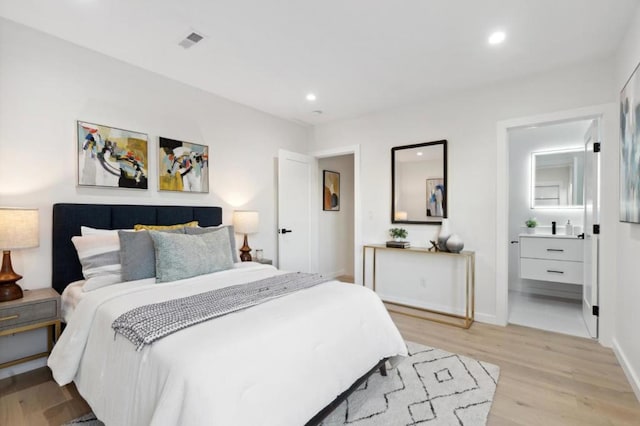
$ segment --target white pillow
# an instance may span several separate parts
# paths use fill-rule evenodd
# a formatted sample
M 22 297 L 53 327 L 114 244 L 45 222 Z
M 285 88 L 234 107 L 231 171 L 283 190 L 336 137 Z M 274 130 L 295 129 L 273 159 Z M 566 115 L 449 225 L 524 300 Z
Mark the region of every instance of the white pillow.
M 72 237 L 72 241 L 76 249 L 82 268 L 83 275 L 86 281 L 83 287 L 83 291 L 90 291 L 102 287 L 122 282 L 120 254 L 120 241 L 117 232 L 113 233 L 109 232 L 83 236 L 76 236 Z
M 101 229 L 93 228 L 85 226 L 81 226 L 81 235 L 83 236 L 94 235 L 102 235 L 113 234 L 117 235 L 117 234 L 119 230 L 117 229 L 112 230 L 108 229 Z M 131 232 L 135 232 L 135 230 L 133 229 L 121 229 L 124 231 Z

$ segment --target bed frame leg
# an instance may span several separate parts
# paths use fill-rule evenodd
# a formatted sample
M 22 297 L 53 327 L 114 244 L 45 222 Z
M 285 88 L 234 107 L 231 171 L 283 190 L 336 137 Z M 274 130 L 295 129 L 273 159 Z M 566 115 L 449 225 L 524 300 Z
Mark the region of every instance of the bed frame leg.
M 379 369 L 381 376 L 387 376 L 386 362 L 382 364 Z
M 319 412 L 310 420 L 304 426 L 319 426 L 323 420 L 351 394 L 371 376 L 379 369 L 381 375 L 387 376 L 386 365 L 387 358 L 381 360 L 369 370 L 366 374 L 361 377 L 348 389 L 342 393 L 328 405 Z

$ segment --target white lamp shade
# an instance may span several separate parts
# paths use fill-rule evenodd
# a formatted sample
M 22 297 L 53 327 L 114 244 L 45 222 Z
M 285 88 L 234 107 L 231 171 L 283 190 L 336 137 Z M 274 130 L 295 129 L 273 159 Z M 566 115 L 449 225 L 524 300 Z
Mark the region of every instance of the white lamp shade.
M 39 233 L 38 210 L 36 209 L 0 208 L 0 249 L 7 250 L 36 247 L 39 246 Z
M 235 232 L 242 234 L 250 234 L 258 232 L 259 219 L 259 215 L 257 211 L 234 211 L 233 218 L 233 223 Z

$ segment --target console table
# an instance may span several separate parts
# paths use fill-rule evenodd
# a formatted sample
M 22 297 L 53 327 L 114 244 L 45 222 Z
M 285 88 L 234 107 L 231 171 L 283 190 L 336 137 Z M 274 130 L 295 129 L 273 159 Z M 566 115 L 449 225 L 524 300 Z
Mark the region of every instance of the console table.
M 387 304 L 421 311 L 440 315 L 451 318 L 451 321 L 435 318 L 430 318 L 388 308 L 390 312 L 400 313 L 419 318 L 433 321 L 468 329 L 474 321 L 475 309 L 475 252 L 471 251 L 463 251 L 459 253 L 455 253 L 438 251 L 430 251 L 426 248 L 419 247 L 402 249 L 400 248 L 390 248 L 380 244 L 369 244 L 363 246 L 363 285 L 366 284 L 366 272 L 367 250 L 373 250 L 373 270 L 372 275 L 373 290 L 376 291 L 376 255 L 378 250 L 392 250 L 396 252 L 418 253 L 430 256 L 451 256 L 460 257 L 465 260 L 465 314 L 463 315 L 440 311 L 383 300 Z

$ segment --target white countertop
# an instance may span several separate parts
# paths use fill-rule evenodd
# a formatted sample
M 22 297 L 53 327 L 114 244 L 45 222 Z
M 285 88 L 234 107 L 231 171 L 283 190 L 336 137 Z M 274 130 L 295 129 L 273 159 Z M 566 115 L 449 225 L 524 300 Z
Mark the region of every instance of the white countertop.
M 578 237 L 577 235 L 555 234 L 556 235 L 550 234 L 534 234 L 522 233 L 518 235 L 521 237 L 546 238 L 556 238 L 573 239 L 577 239 Z

